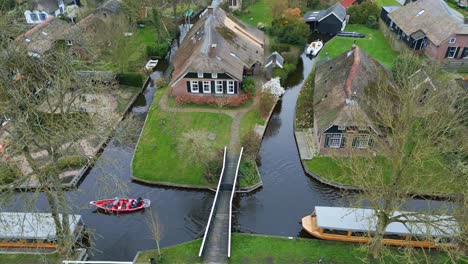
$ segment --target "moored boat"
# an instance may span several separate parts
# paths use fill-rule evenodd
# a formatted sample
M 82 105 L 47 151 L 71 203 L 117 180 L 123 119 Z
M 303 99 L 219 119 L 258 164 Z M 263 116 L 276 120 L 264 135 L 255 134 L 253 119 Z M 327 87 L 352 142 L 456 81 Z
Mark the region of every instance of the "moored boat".
M 316 56 L 322 48 L 323 46 L 323 42 L 320 40 L 318 40 L 313 42 L 307 47 L 306 52 L 306 54 L 313 56 Z
M 374 210 L 370 209 L 335 207 L 326 207 L 316 206 L 315 210 L 312 214 L 302 218 L 302 226 L 308 233 L 315 237 L 326 240 L 362 243 L 369 243 L 371 240 L 371 235 L 376 231 L 375 227 L 377 222 L 374 214 Z M 429 216 L 432 217 L 437 217 L 440 228 L 432 228 L 421 222 L 408 223 L 405 225 L 398 222 L 394 222 L 387 226 L 382 244 L 393 246 L 407 246 L 429 248 L 434 248 L 455 246 L 456 244 L 452 237 L 454 236 L 459 227 L 455 221 L 449 220 L 450 216 Z M 410 215 L 412 212 L 395 212 L 395 215 L 405 214 Z
M 144 199 L 138 198 L 140 199 L 122 198 L 115 198 L 113 199 L 108 199 L 95 201 L 91 201 L 90 204 L 95 206 L 107 212 L 118 213 L 127 213 L 137 211 L 149 207 L 151 203 L 149 199 Z

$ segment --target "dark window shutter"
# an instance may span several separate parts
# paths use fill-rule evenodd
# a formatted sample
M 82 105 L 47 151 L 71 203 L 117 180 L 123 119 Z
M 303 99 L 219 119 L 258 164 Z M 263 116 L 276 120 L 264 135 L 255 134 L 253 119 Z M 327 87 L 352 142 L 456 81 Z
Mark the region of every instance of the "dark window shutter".
M 457 58 L 460 48 L 461 47 L 457 47 L 456 50 L 454 58 Z
M 329 143 L 330 137 L 328 134 L 325 134 L 325 138 L 324 147 L 327 148 L 329 147 Z
M 448 58 L 449 50 L 450 52 L 450 47 L 448 47 L 445 55 L 445 58 Z
M 344 135 L 343 133 L 343 135 L 340 148 L 344 148 L 346 144 L 346 137 Z
M 223 81 L 223 94 L 226 94 L 227 92 L 227 81 Z
M 354 137 L 352 143 L 352 147 L 355 148 L 357 143 L 357 137 Z
M 239 82 L 238 81 L 234 81 L 234 94 L 237 94 L 238 92 L 238 86 Z
M 199 93 L 203 93 L 203 82 L 201 81 L 197 82 L 199 83 L 199 88 L 198 89 Z
M 186 82 L 187 86 L 187 92 L 190 93 L 191 93 L 190 81 L 188 81 Z
M 211 81 L 211 93 L 214 94 L 215 94 L 215 81 Z

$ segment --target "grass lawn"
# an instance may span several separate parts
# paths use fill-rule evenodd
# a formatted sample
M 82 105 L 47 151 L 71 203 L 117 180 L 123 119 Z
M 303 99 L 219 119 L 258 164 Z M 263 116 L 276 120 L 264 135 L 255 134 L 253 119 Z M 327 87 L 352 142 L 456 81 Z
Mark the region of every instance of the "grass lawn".
M 40 264 L 44 263 L 51 264 L 57 264 L 62 263 L 59 258 L 58 252 L 53 254 L 0 254 L 0 263 L 29 264 Z
M 450 7 L 462 14 L 462 15 L 466 17 L 467 15 L 468 17 L 468 9 L 458 8 L 457 5 L 457 1 L 455 0 L 447 0 L 446 2 L 448 5 Z
M 423 177 L 419 179 L 412 178 L 408 178 L 408 181 L 413 181 L 412 185 L 418 186 L 418 189 L 413 191 L 417 193 L 430 194 L 445 193 L 448 189 L 450 193 L 461 193 L 465 185 L 461 179 L 454 178 L 450 179 L 451 172 L 447 172 L 445 168 L 440 165 L 441 159 L 437 160 L 436 159 L 426 162 L 424 168 L 420 169 L 423 172 L 418 172 L 419 175 L 427 175 L 427 177 Z M 342 167 L 339 160 L 345 158 L 335 159 L 329 157 L 319 156 L 314 158 L 311 160 L 306 160 L 305 163 L 308 169 L 323 178 L 330 181 L 342 184 L 352 185 L 352 180 L 347 175 L 347 169 Z M 391 172 L 391 166 L 388 160 L 381 157 L 377 157 L 384 168 L 384 176 L 386 175 L 390 176 Z M 414 184 L 414 180 L 418 180 L 417 184 Z
M 400 3 L 394 0 L 377 0 L 376 3 L 380 6 L 401 6 Z
M 254 27 L 256 27 L 259 22 L 263 23 L 265 25 L 271 25 L 271 23 L 273 19 L 270 0 L 259 0 L 253 4 L 248 6 L 243 13 L 238 16 L 239 19 L 248 24 Z
M 240 126 L 240 139 L 242 140 L 243 137 L 252 130 L 254 129 L 256 124 L 263 125 L 265 125 L 265 121 L 258 112 L 256 108 L 252 109 L 246 113 L 241 121 Z
M 361 248 L 356 244 L 340 242 L 335 242 L 312 239 L 291 239 L 276 237 L 268 237 L 234 233 L 232 239 L 231 257 L 229 263 L 318 263 L 320 258 L 325 263 L 362 263 L 362 259 L 366 259 L 366 251 Z M 167 263 L 200 263 L 198 256 L 198 251 L 201 244 L 201 239 L 162 249 L 162 260 L 158 263 L 162 264 Z M 143 252 L 135 262 L 139 264 L 148 263 L 149 258 L 153 257 L 157 259 L 157 250 L 149 250 Z M 430 263 L 443 263 L 448 260 L 441 254 L 430 254 L 427 256 Z M 389 263 L 401 263 L 397 259 L 389 258 L 384 262 Z
M 357 45 L 374 58 L 385 65 L 389 68 L 392 68 L 393 59 L 399 54 L 393 50 L 380 30 L 372 29 L 369 28 L 364 25 L 351 24 L 346 27 L 345 31 L 363 33 L 367 36 L 363 38 L 335 37 L 326 44 L 318 56 L 319 60 L 327 57 L 333 58 L 350 49 L 355 40 Z
M 203 176 L 203 169 L 201 164 L 194 164 L 186 159 L 177 150 L 177 143 L 182 134 L 192 129 L 205 131 L 216 135 L 215 144 L 217 149 L 221 149 L 229 143 L 232 118 L 224 114 L 210 113 L 174 113 L 161 111 L 158 107 L 158 102 L 166 89 L 159 89 L 155 94 L 154 102 L 148 114 L 148 118 L 138 145 L 135 154 L 132 166 L 134 176 L 146 180 L 158 182 L 166 182 L 199 186 L 202 185 L 210 185 Z

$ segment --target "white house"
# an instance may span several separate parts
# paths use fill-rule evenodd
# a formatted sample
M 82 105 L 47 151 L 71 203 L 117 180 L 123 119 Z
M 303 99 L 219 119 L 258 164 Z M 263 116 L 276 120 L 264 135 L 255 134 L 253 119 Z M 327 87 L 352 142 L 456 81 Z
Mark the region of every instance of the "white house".
M 26 20 L 28 24 L 38 24 L 46 20 L 50 16 L 57 16 L 61 14 L 65 14 L 67 11 L 67 7 L 71 6 L 75 6 L 79 5 L 79 0 L 34 0 L 31 4 L 29 8 L 24 13 Z

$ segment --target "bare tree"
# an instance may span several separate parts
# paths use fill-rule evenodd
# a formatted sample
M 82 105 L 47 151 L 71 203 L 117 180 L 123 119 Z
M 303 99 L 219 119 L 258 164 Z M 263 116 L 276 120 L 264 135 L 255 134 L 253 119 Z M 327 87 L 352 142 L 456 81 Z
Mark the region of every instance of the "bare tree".
M 161 254 L 160 247 L 160 243 L 163 233 L 163 228 L 161 225 L 157 214 L 150 210 L 149 214 L 147 214 L 147 223 L 151 231 L 152 238 L 156 243 L 157 248 L 158 252 L 158 257 L 160 261 L 162 256 Z
M 374 259 L 380 259 L 383 249 L 382 242 L 387 226 L 393 223 L 408 225 L 421 222 L 430 230 L 439 230 L 443 233 L 449 229 L 455 233 L 454 237 L 464 241 L 459 229 L 453 226 L 443 226 L 450 220 L 456 220 L 455 217 L 429 217 L 430 214 L 440 214 L 445 212 L 403 213 L 406 204 L 424 190 L 430 190 L 428 194 L 452 194 L 456 185 L 466 186 L 468 181 L 467 174 L 454 168 L 460 162 L 466 162 L 467 145 L 466 136 L 467 129 L 465 121 L 467 117 L 462 114 L 464 110 L 459 107 L 460 98 L 467 98 L 467 93 L 452 83 L 431 74 L 438 71 L 428 67 L 415 73 L 414 68 L 407 65 L 399 69 L 397 86 L 384 79 L 366 92 L 365 104 L 374 126 L 381 133 L 372 135 L 373 150 L 379 157 L 353 157 L 345 161 L 338 159 L 347 173 L 352 185 L 360 186 L 364 188 L 356 198 L 352 198 L 354 203 L 361 205 L 364 203 L 374 209 L 377 218 L 376 231 L 372 235 L 372 241 L 369 247 L 369 252 Z M 399 64 L 414 63 L 413 57 L 409 56 Z M 467 202 L 458 201 L 463 209 Z M 433 179 L 446 179 L 444 184 Z M 437 181 L 437 186 L 427 189 L 433 183 Z M 466 192 L 466 188 L 459 188 L 459 192 Z M 427 239 L 434 239 L 428 235 Z

